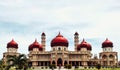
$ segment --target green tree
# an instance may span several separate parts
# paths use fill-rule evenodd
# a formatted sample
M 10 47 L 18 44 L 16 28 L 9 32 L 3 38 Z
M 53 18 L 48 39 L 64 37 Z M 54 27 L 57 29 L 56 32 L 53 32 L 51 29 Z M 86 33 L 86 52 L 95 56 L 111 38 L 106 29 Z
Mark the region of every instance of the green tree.
M 101 69 L 101 65 L 99 64 L 98 65 L 97 63 L 96 68 L 99 70 Z
M 6 66 L 3 61 L 4 60 L 0 60 L 0 70 L 4 70 Z
M 7 63 L 8 61 L 8 64 L 7 69 L 8 69 L 13 66 L 17 67 L 16 68 L 16 70 L 20 70 L 24 68 L 24 70 L 26 70 L 27 66 L 27 59 L 25 55 L 23 54 L 22 54 L 18 56 L 13 56 L 9 57 Z
M 54 64 L 50 64 L 49 67 L 50 69 L 55 68 L 56 68 L 56 65 Z

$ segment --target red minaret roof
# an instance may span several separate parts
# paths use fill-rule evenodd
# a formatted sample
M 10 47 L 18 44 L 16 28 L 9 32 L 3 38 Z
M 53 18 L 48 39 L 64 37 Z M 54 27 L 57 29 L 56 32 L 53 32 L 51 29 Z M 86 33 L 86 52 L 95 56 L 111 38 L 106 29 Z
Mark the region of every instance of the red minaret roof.
M 33 50 L 33 48 L 39 48 L 39 50 L 42 50 L 43 49 L 41 44 L 38 43 L 36 39 L 35 40 L 31 45 L 30 45 L 28 50 L 31 51 L 29 50 Z
M 40 35 L 45 36 L 45 33 L 44 32 Z
M 14 40 L 13 38 L 7 45 L 7 48 L 18 48 L 18 45 Z
M 83 39 L 83 41 L 77 46 L 77 50 L 80 50 L 82 48 L 87 48 L 87 50 L 92 50 L 92 48 L 90 44 L 88 43 Z
M 75 32 L 74 36 L 75 35 L 79 35 L 78 32 Z
M 68 47 L 68 40 L 61 35 L 60 32 L 59 33 L 51 42 L 51 47 L 56 46 L 64 46 Z
M 108 39 L 107 37 L 106 39 L 102 44 L 102 48 L 111 47 L 113 47 L 113 43 L 109 40 Z

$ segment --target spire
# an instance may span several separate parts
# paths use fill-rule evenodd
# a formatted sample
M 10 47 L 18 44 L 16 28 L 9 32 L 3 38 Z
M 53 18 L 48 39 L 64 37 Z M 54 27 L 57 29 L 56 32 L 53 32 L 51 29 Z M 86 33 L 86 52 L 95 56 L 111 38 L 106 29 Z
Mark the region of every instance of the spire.
M 106 41 L 108 41 L 108 38 L 106 38 Z
M 60 30 L 58 34 L 56 37 L 63 37 L 60 32 Z
M 13 41 L 14 41 L 13 37 L 12 40 Z
M 82 42 L 85 42 L 85 39 L 83 38 Z
M 35 38 L 35 42 L 37 42 L 37 38 Z
M 59 30 L 58 36 L 59 35 L 61 35 Z

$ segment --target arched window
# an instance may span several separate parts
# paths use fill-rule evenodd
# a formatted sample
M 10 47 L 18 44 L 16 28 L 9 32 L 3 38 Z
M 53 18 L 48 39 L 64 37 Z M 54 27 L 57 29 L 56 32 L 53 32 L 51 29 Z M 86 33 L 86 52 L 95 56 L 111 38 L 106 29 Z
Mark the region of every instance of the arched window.
M 55 51 L 55 48 L 53 48 L 53 51 Z
M 60 51 L 61 49 L 59 46 L 58 50 Z
M 107 59 L 107 56 L 105 55 L 102 56 L 103 59 Z
M 66 51 L 66 48 L 64 48 L 64 51 Z
M 110 53 L 109 58 L 113 59 L 111 58 L 113 58 L 115 57 L 111 54 Z

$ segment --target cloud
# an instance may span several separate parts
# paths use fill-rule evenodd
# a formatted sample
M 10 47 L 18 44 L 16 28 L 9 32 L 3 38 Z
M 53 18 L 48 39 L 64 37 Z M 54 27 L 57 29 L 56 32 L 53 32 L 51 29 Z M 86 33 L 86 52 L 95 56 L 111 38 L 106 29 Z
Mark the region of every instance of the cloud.
M 40 43 L 40 36 L 42 32 L 45 32 L 47 37 L 47 46 L 48 46 L 47 50 L 50 50 L 50 43 L 51 41 L 58 33 L 60 31 L 62 35 L 68 39 L 70 43 L 70 45 L 69 50 L 74 49 L 74 41 L 73 43 L 74 34 L 76 31 L 78 32 L 80 36 L 80 41 L 83 38 L 87 39 L 93 46 L 94 47 L 93 52 L 95 52 L 94 49 L 97 50 L 101 49 L 101 43 L 106 37 L 110 38 L 114 43 L 115 41 L 115 50 L 118 51 L 120 50 L 116 49 L 116 47 L 120 47 L 117 45 L 120 45 L 118 39 L 120 35 L 119 30 L 120 30 L 119 26 L 120 20 L 119 21 L 120 15 L 120 1 L 118 0 L 99 0 L 101 1 L 95 0 L 70 0 L 59 0 L 61 1 L 55 0 L 34 0 L 36 1 L 30 0 L 4 0 L 0 1 L 0 32 L 1 34 L 0 39 L 1 45 L 3 50 L 1 51 L 0 49 L 0 53 L 3 53 L 6 49 L 6 44 L 13 38 L 20 44 L 20 48 L 19 51 L 22 52 L 22 49 L 27 50 L 23 52 L 25 53 L 29 53 L 27 51 L 29 44 L 31 44 L 34 40 L 36 37 Z M 95 47 L 100 47 L 99 49 Z

